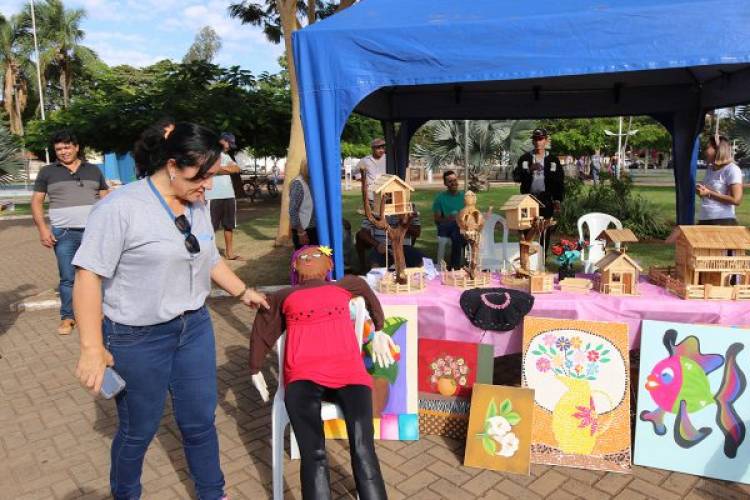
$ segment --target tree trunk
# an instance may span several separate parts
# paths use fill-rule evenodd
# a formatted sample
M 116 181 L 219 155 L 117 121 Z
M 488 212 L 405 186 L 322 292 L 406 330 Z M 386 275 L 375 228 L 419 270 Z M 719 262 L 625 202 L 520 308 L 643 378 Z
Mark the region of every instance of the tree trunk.
M 294 64 L 292 48 L 292 33 L 297 29 L 298 23 L 296 17 L 296 3 L 290 0 L 283 0 L 279 2 L 281 20 L 285 46 L 285 55 L 289 73 L 292 105 L 291 114 L 291 127 L 284 182 L 281 195 L 281 209 L 277 234 L 275 242 L 276 246 L 289 246 L 291 239 L 291 228 L 288 210 L 289 204 L 289 187 L 291 182 L 299 173 L 300 162 L 305 158 L 306 154 L 300 111 L 299 93 L 296 76 L 296 68 Z
M 60 79 L 60 85 L 62 90 L 63 98 L 63 106 L 66 110 L 69 106 L 69 100 L 70 80 L 67 69 L 67 64 L 63 63 L 61 68 Z
M 13 134 L 20 135 L 21 131 L 21 119 L 18 113 L 15 101 L 16 97 L 14 91 L 15 73 L 12 65 L 8 62 L 6 62 L 4 81 L 3 100 L 4 108 L 9 118 L 9 124 L 10 130 Z

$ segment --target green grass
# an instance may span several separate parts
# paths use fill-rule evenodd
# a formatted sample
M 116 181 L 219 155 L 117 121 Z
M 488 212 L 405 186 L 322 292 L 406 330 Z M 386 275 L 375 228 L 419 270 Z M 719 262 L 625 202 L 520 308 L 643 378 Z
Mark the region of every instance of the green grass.
M 15 203 L 15 211 L 9 211 L 5 210 L 0 212 L 0 218 L 7 216 L 31 215 L 31 208 L 29 203 Z M 45 210 L 47 208 L 45 203 Z

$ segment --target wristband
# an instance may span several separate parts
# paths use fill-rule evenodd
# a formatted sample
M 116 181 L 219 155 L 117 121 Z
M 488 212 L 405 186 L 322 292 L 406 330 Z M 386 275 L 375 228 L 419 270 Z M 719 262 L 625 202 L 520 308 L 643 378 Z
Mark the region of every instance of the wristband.
M 242 291 L 238 294 L 233 296 L 235 297 L 233 298 L 241 299 L 244 294 L 246 293 L 249 288 L 248 289 L 247 285 L 244 285 L 244 287 Z

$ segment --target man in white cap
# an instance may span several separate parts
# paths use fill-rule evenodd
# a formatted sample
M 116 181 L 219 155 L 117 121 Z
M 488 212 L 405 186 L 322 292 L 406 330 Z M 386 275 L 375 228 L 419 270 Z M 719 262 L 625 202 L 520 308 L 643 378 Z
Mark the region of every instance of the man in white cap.
M 229 260 L 235 260 L 240 258 L 233 252 L 233 231 L 236 226 L 236 206 L 235 193 L 230 174 L 239 173 L 241 169 L 232 159 L 228 152 L 236 148 L 235 136 L 227 131 L 221 134 L 219 142 L 223 149 L 220 162 L 221 167 L 213 179 L 213 188 L 205 192 L 205 197 L 209 202 L 211 216 L 214 232 L 222 226 L 224 230 L 225 248 L 225 257 Z

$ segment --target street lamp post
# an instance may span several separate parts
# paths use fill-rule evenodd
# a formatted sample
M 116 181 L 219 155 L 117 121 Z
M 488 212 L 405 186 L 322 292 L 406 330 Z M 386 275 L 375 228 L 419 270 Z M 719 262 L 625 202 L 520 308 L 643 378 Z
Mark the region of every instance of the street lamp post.
M 30 0 L 30 6 L 32 25 L 33 42 L 34 44 L 36 69 L 37 73 L 37 82 L 39 95 L 41 115 L 42 121 L 46 121 L 46 117 L 44 99 L 44 92 L 42 87 L 42 83 L 40 65 L 40 59 L 38 45 L 36 26 L 35 15 L 34 0 Z M 45 146 L 45 160 L 48 165 L 50 162 L 48 149 Z
M 623 118 L 621 115 L 619 118 L 619 130 L 617 134 L 607 129 L 604 130 L 605 135 L 610 136 L 617 136 L 618 138 L 617 161 L 615 173 L 615 177 L 618 178 L 620 177 L 621 168 L 623 164 L 624 153 L 622 143 L 622 138 L 634 135 L 639 131 L 637 130 L 629 130 L 623 134 L 622 128 L 623 124 Z

